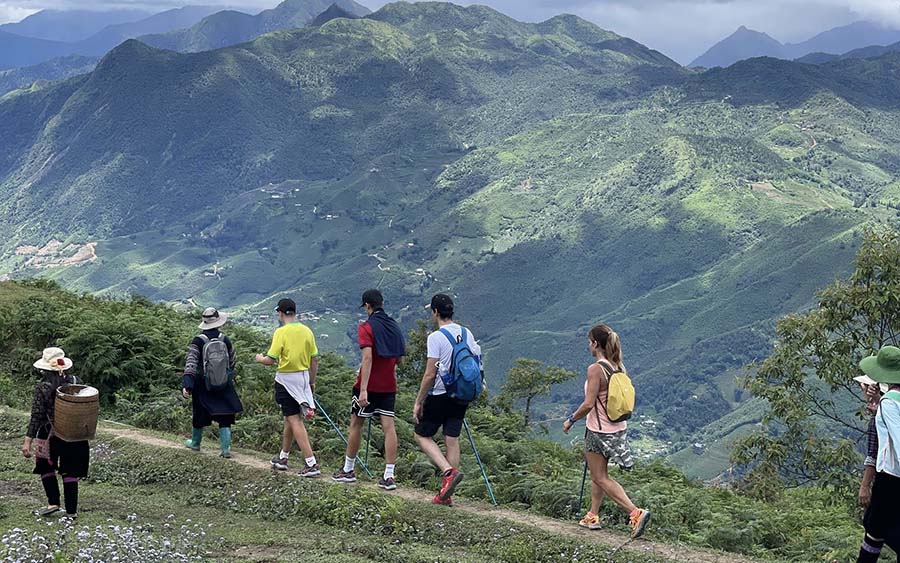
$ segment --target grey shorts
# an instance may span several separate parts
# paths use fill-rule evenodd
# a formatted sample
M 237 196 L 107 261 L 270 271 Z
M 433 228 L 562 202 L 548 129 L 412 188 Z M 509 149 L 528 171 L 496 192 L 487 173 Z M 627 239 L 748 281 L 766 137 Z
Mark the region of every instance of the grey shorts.
M 634 462 L 632 454 L 626 438 L 626 430 L 615 433 L 600 433 L 588 431 L 585 437 L 585 452 L 601 455 L 611 463 L 618 465 L 622 469 L 629 470 L 633 468 Z

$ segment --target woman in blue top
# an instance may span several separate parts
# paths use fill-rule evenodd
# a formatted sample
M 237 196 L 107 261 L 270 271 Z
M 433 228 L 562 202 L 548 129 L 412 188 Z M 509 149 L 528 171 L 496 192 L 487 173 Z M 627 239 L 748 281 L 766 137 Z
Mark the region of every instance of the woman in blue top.
M 878 450 L 875 468 L 876 472 L 869 506 L 864 517 L 865 534 L 857 562 L 862 563 L 876 562 L 885 543 L 900 554 L 900 478 L 900 348 L 885 345 L 875 356 L 867 357 L 860 362 L 860 367 L 864 373 L 877 382 L 890 385 L 888 391 L 881 399 L 875 418 L 878 440 Z

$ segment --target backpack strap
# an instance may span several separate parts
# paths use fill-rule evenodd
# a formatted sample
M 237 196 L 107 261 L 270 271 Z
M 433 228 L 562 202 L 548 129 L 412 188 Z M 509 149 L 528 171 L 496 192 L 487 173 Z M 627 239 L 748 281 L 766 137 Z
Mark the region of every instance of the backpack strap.
M 609 383 L 610 383 L 612 374 L 617 373 L 613 369 L 611 364 L 606 363 L 602 360 L 598 360 L 596 363 L 601 366 L 607 378 L 607 392 L 609 395 Z M 595 397 L 594 411 L 598 423 L 598 427 L 602 428 L 597 407 L 599 405 L 604 411 L 608 418 L 608 412 L 606 407 L 599 399 L 599 395 Z
M 439 328 L 440 332 L 448 339 L 451 344 L 451 362 L 447 373 L 452 375 L 454 370 L 455 356 L 455 349 L 458 343 L 459 343 L 448 330 L 444 328 Z M 465 338 L 465 328 L 462 328 L 462 337 Z
M 200 349 L 200 355 L 198 368 L 201 375 L 205 378 L 205 349 L 207 345 L 211 342 L 211 339 L 205 334 L 202 333 L 197 336 L 204 342 Z
M 445 335 L 445 336 L 450 342 L 453 347 L 455 347 L 458 342 L 457 341 L 452 335 L 449 331 L 444 328 L 439 329 L 439 333 L 440 332 Z M 463 329 L 463 334 L 465 334 L 464 331 L 466 329 Z

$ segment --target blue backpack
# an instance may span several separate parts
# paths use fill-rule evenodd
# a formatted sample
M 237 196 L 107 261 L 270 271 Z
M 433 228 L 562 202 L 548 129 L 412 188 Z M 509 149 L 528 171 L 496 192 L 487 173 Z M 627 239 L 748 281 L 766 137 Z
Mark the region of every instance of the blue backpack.
M 446 390 L 449 396 L 457 401 L 467 403 L 473 401 L 481 394 L 483 387 L 480 362 L 472 353 L 467 344 L 467 332 L 465 328 L 461 328 L 461 337 L 457 340 L 448 330 L 441 328 L 440 332 L 444 334 L 450 342 L 453 348 L 451 356 L 451 365 L 449 370 L 446 374 L 441 376 Z

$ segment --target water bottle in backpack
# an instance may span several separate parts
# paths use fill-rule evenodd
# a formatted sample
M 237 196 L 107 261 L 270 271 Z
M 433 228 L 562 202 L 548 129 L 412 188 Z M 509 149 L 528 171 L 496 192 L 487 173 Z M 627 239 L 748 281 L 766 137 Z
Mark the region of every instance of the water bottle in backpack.
M 466 328 L 461 327 L 461 337 L 455 338 L 447 329 L 441 328 L 440 331 L 452 344 L 451 363 L 449 371 L 441 376 L 448 396 L 460 402 L 468 403 L 478 398 L 482 391 L 483 385 L 480 362 L 472 353 L 468 345 Z

